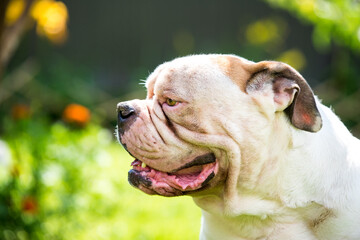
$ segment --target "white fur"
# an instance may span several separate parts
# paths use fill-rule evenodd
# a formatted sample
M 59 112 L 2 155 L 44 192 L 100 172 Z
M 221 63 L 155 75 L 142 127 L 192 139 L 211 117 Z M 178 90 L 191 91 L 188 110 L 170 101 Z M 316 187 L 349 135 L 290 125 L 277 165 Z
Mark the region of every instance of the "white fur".
M 147 164 L 163 171 L 172 171 L 193 158 L 183 158 L 190 153 L 194 155 L 210 151 L 214 153 L 219 163 L 219 170 L 214 179 L 209 182 L 211 188 L 193 195 L 195 203 L 203 210 L 202 225 L 200 235 L 201 240 L 235 239 L 298 240 L 360 240 L 360 141 L 354 137 L 332 111 L 315 98 L 316 104 L 321 116 L 323 125 L 320 131 L 314 133 L 301 130 L 292 126 L 287 116 L 274 101 L 274 95 L 271 84 L 258 91 L 256 87 L 250 92 L 241 91 L 241 81 L 245 82 L 259 66 L 263 69 L 267 62 L 255 63 L 234 56 L 210 55 L 201 55 L 182 58 L 160 65 L 147 79 L 148 96 L 147 100 L 132 102 L 138 109 L 142 109 L 138 119 L 124 135 L 122 141 L 126 143 L 130 151 Z M 160 107 L 166 97 L 182 101 L 183 106 L 179 108 Z M 240 70 L 234 74 L 228 71 L 234 71 L 234 65 L 226 65 L 229 58 Z M 242 78 L 239 85 L 231 76 Z M 149 146 L 151 151 L 145 150 L 143 146 Z M 271 63 L 273 67 L 278 65 Z

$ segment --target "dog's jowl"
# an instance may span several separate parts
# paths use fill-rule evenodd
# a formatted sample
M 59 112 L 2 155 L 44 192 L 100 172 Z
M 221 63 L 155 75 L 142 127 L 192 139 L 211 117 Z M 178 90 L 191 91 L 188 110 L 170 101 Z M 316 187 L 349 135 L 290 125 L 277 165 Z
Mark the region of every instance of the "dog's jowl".
M 131 185 L 146 193 L 167 196 L 190 195 L 202 210 L 202 224 L 199 239 L 225 239 L 310 240 L 316 239 L 327 240 L 360 240 L 360 141 L 354 138 L 333 112 L 318 100 L 305 80 L 295 69 L 284 63 L 271 61 L 254 62 L 232 55 L 195 55 L 176 59 L 158 66 L 146 81 L 147 98 L 143 100 L 132 100 L 118 104 L 118 137 L 120 142 L 134 158 L 128 179 Z

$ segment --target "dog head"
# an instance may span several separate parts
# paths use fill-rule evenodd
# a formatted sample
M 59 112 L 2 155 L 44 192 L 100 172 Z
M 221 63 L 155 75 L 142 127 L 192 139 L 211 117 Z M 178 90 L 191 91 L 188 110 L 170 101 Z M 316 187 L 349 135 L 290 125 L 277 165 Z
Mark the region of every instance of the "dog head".
M 149 194 L 157 194 L 166 196 L 191 195 L 203 194 L 218 190 L 228 195 L 236 189 L 238 184 L 249 182 L 254 172 L 255 165 L 260 163 L 265 151 L 272 147 L 269 142 L 284 141 L 274 148 L 281 148 L 280 144 L 287 144 L 290 127 L 302 131 L 315 132 L 321 129 L 321 120 L 312 91 L 306 82 L 298 72 L 284 63 L 268 61 L 255 63 L 233 55 L 196 55 L 176 59 L 158 66 L 146 81 L 147 95 L 146 100 L 135 100 L 118 103 L 118 136 L 121 143 L 136 160 L 132 164 L 133 168 L 129 171 L 128 180 L 132 185 Z

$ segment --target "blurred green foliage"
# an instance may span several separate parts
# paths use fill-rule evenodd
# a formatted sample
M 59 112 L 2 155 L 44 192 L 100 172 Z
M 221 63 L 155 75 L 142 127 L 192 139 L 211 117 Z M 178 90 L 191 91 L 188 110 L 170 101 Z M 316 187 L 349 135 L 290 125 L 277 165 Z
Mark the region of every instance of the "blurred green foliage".
M 188 239 L 197 239 L 200 225 L 200 211 L 189 197 L 175 198 L 170 199 L 156 196 L 149 196 L 131 187 L 127 182 L 127 172 L 130 167 L 131 158 L 119 145 L 110 131 L 94 124 L 90 124 L 83 128 L 68 125 L 60 121 L 53 124 L 41 118 L 15 120 L 8 118 L 3 121 L 5 131 L 3 137 L 12 151 L 12 160 L 0 169 L 0 239 L 10 240 L 59 239 Z
M 332 41 L 334 41 L 339 45 L 347 46 L 355 51 L 360 52 L 360 2 L 355 0 L 265 0 L 274 6 L 279 7 L 287 10 L 308 22 L 314 25 L 313 38 L 314 45 L 320 50 L 324 50 L 330 48 Z

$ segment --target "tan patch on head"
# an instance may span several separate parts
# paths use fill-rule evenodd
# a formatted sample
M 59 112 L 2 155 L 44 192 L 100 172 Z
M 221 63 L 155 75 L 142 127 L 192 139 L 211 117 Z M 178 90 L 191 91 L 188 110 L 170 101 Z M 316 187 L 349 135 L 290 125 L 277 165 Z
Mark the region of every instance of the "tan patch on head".
M 224 55 L 222 56 L 218 56 L 215 58 L 215 62 L 220 68 L 233 82 L 239 86 L 241 90 L 245 92 L 246 86 L 247 81 L 248 81 L 252 74 L 252 73 L 253 72 L 249 71 L 249 67 L 254 64 L 253 62 L 234 56 L 230 55 Z

